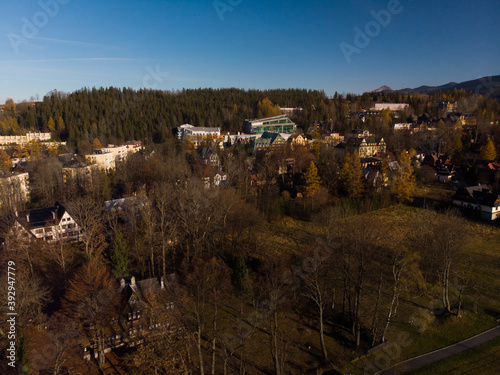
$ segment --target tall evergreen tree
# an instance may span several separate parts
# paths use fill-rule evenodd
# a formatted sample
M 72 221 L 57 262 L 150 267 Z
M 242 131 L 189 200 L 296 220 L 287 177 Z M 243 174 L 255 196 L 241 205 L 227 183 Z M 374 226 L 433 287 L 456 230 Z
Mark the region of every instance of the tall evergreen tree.
M 116 277 L 125 276 L 128 274 L 128 249 L 127 244 L 122 234 L 119 230 L 115 235 L 115 239 L 112 247 L 110 256 L 112 265 L 113 273 Z

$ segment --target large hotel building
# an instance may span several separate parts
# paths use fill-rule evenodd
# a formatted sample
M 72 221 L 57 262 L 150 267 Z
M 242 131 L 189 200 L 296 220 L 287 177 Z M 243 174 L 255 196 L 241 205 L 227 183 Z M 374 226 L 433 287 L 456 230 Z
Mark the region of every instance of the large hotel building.
M 243 131 L 247 134 L 261 134 L 265 132 L 286 133 L 295 133 L 296 128 L 296 124 L 291 121 L 286 115 L 280 115 L 271 117 L 251 120 L 249 119 L 245 120 L 243 127 Z

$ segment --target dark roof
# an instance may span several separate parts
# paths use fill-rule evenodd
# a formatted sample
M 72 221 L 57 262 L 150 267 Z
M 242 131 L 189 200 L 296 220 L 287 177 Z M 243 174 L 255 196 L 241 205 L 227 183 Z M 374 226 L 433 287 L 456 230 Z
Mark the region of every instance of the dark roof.
M 347 144 L 347 145 L 352 146 L 359 147 L 361 143 L 362 143 L 365 138 L 356 138 L 352 137 L 348 139 Z
M 115 213 L 121 211 L 139 211 L 150 206 L 151 204 L 147 196 L 145 195 L 134 196 L 106 201 L 104 202 L 106 209 L 110 212 Z
M 265 139 L 268 138 L 272 140 L 273 142 L 276 139 L 279 134 L 279 133 L 264 131 L 266 132 L 262 133 L 261 139 Z
M 333 148 L 338 149 L 345 149 L 346 147 L 346 143 L 344 142 L 342 142 L 338 144 Z
M 128 301 L 134 296 L 143 304 L 147 302 L 148 298 L 146 297 L 151 294 L 157 294 L 161 292 L 161 290 L 165 288 L 167 284 L 171 282 L 174 278 L 174 274 L 170 274 L 160 278 L 152 278 L 136 281 L 134 276 L 130 276 L 122 277 L 119 279 L 122 286 L 122 290 L 124 290 L 125 296 Z
M 382 138 L 373 136 L 369 136 L 371 137 L 365 137 L 366 143 L 375 143 L 377 144 L 382 141 Z
M 48 226 L 58 224 L 60 220 L 66 211 L 65 207 L 59 202 L 56 202 L 54 206 L 50 207 L 21 211 L 17 213 L 17 221 L 24 227 L 28 229 L 47 227 Z
M 374 136 L 370 136 L 368 137 L 362 138 L 358 138 L 352 137 L 348 139 L 347 144 L 350 146 L 359 147 L 364 140 L 367 144 L 371 144 L 373 143 L 378 144 L 383 139 Z
M 215 152 L 213 148 L 209 147 L 204 147 L 200 150 L 199 155 L 199 157 L 203 159 L 204 159 L 208 158 L 211 154 L 215 154 Z
M 500 207 L 500 198 L 499 196 L 488 191 L 487 191 L 481 190 L 483 191 L 473 191 L 473 198 L 481 205 L 491 207 Z
M 496 194 L 490 192 L 490 190 L 481 185 L 471 186 L 464 188 L 458 190 L 453 199 L 474 204 L 477 204 L 489 207 L 500 207 L 500 196 Z
M 361 163 L 365 164 L 377 164 L 382 162 L 382 158 L 373 156 L 371 157 L 366 157 L 361 159 Z

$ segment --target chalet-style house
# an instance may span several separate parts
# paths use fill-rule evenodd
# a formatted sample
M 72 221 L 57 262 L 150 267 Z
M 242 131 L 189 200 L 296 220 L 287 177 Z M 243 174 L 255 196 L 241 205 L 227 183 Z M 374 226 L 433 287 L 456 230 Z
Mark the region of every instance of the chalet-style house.
M 451 182 L 454 176 L 455 172 L 450 170 L 447 166 L 444 166 L 440 168 L 440 169 L 436 174 L 438 181 L 443 182 Z
M 286 144 L 286 139 L 280 133 L 268 132 L 263 132 L 261 137 L 255 140 L 254 145 L 254 150 L 271 150 Z
M 144 336 L 150 334 L 161 325 L 148 317 L 147 311 L 152 308 L 152 303 L 153 299 L 162 293 L 170 282 L 174 281 L 174 275 L 170 274 L 165 277 L 138 280 L 133 276 L 120 277 L 118 280 L 118 287 L 117 291 L 120 296 L 120 303 L 116 319 L 113 319 L 111 330 L 112 334 L 105 339 L 105 347 L 104 352 L 106 353 L 114 349 L 126 346 L 132 347 L 142 342 Z M 85 347 L 83 358 L 87 360 L 93 357 L 97 359 L 97 353 L 90 349 L 93 343 L 87 342 L 89 346 Z M 174 309 L 174 304 L 169 302 L 166 309 Z
M 202 172 L 202 180 L 204 184 L 204 187 L 207 189 L 218 187 L 222 187 L 223 188 L 227 186 L 227 176 L 224 172 L 217 170 L 211 170 L 207 168 L 205 168 Z
M 291 146 L 291 147 L 293 150 L 295 146 L 307 146 L 309 143 L 309 141 L 304 135 L 300 134 L 292 134 L 291 136 L 290 134 L 287 140 Z
M 480 184 L 478 185 L 459 189 L 453 197 L 453 204 L 464 209 L 469 210 L 478 217 L 479 217 L 485 220 L 494 220 L 500 217 L 500 195 L 494 194 L 486 187 Z
M 61 241 L 78 241 L 81 234 L 80 228 L 63 204 L 56 202 L 54 206 L 16 212 L 16 219 L 15 230 L 19 236 L 28 239 L 38 239 L 46 241 L 50 243 Z
M 207 166 L 216 168 L 220 167 L 220 159 L 218 155 L 214 150 L 212 147 L 203 147 L 200 151 L 198 155 L 200 163 Z
M 335 147 L 336 152 L 340 155 L 344 155 L 347 153 L 353 154 L 355 151 L 359 154 L 360 158 L 365 158 L 373 156 L 379 153 L 386 153 L 386 146 L 385 142 L 383 138 L 369 137 L 358 138 L 356 137 L 349 137 L 345 143 L 343 142 L 339 144 Z
M 124 277 L 119 279 L 123 303 L 120 317 L 121 323 L 120 325 L 124 331 L 120 336 L 122 338 L 127 338 L 129 342 L 136 336 L 144 332 L 148 332 L 156 328 L 157 323 L 153 323 L 145 318 L 147 310 L 151 308 L 152 299 L 159 295 L 173 279 L 175 275 L 171 274 L 164 277 L 158 278 L 153 278 L 142 280 L 138 280 L 133 276 Z M 166 306 L 169 310 L 174 308 L 173 301 Z

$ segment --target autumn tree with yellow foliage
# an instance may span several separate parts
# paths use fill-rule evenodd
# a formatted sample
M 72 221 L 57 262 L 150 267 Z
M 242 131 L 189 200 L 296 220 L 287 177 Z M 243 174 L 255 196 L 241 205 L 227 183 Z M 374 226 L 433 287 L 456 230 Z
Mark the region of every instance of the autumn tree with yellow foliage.
M 414 171 L 409 153 L 405 150 L 403 150 L 399 158 L 399 166 L 400 168 L 395 171 L 392 177 L 392 191 L 395 196 L 400 203 L 407 201 L 411 201 L 416 188 L 416 183 L 414 173 Z
M 280 109 L 278 105 L 274 105 L 267 97 L 261 101 L 258 102 L 258 113 L 257 117 L 268 117 L 275 116 L 281 114 L 281 113 Z
M 0 150 L 0 170 L 3 172 L 7 172 L 10 170 L 11 164 L 11 160 L 9 156 L 4 150 Z
M 357 198 L 361 196 L 363 192 L 364 188 L 363 183 L 363 171 L 359 155 L 356 151 L 353 154 L 347 153 L 341 170 L 340 178 L 344 192 L 351 198 Z
M 495 160 L 497 156 L 495 146 L 492 140 L 490 139 L 485 146 L 481 149 L 480 158 L 484 160 Z
M 320 186 L 321 181 L 319 176 L 318 175 L 318 170 L 314 162 L 315 161 L 311 161 L 308 169 L 306 173 L 306 192 L 307 196 L 314 196 L 314 195 L 318 190 Z

